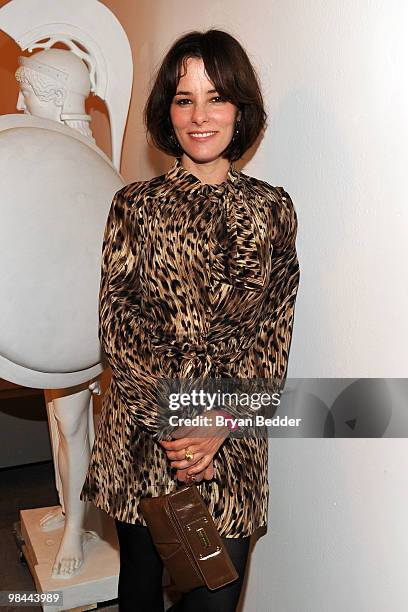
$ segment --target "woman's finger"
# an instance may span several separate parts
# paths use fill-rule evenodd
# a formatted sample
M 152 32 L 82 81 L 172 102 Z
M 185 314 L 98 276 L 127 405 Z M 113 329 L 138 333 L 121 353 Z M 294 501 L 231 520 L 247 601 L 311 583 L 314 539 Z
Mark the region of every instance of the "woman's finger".
M 197 464 L 203 457 L 205 453 L 203 452 L 196 452 L 198 451 L 194 452 L 194 457 L 192 460 L 188 460 L 184 459 L 185 453 L 183 453 L 183 458 L 178 460 L 172 460 L 170 463 L 171 467 L 174 467 L 178 469 L 187 469 L 192 466 Z
M 187 468 L 187 473 L 188 475 L 193 474 L 198 474 L 199 472 L 204 471 L 208 467 L 212 460 L 212 456 L 208 455 L 204 455 L 203 458 L 194 465 L 189 468 Z
M 210 456 L 212 457 L 220 445 L 220 439 L 216 438 L 202 438 L 194 445 L 189 445 L 188 448 L 193 452 L 194 458 L 189 461 L 185 459 L 185 447 L 180 454 L 174 455 L 174 460 L 170 454 L 176 451 L 166 451 L 168 457 L 171 461 L 171 466 L 180 469 L 188 468 L 189 466 L 196 465 L 198 460 L 202 459 L 206 455 Z
M 187 479 L 187 469 L 183 469 L 185 470 L 177 470 L 176 475 L 177 479 L 182 482 L 185 482 Z M 194 482 L 200 482 L 203 480 L 204 472 L 202 472 L 194 476 L 195 477 Z
M 167 441 L 158 441 L 166 450 L 177 451 L 184 449 L 189 446 L 193 444 L 198 438 L 182 438 L 177 440 Z
M 211 480 L 213 477 L 214 479 L 214 472 L 215 474 L 213 462 L 212 460 L 205 470 L 203 474 L 203 478 L 206 480 Z
M 185 453 L 186 449 L 184 447 L 184 449 L 177 451 L 165 451 L 168 459 L 171 461 L 181 461 L 185 460 Z M 194 459 L 197 452 L 197 451 L 198 450 L 191 446 L 187 447 L 192 451 L 194 455 Z

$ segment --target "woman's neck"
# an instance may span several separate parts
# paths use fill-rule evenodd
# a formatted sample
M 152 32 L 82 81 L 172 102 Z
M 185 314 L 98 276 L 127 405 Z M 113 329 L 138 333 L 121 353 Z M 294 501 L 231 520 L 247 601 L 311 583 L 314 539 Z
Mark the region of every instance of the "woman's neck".
M 226 180 L 231 163 L 228 159 L 219 157 L 209 162 L 195 162 L 184 153 L 181 158 L 181 162 L 184 168 L 189 172 L 195 175 L 202 183 L 211 184 L 219 184 Z

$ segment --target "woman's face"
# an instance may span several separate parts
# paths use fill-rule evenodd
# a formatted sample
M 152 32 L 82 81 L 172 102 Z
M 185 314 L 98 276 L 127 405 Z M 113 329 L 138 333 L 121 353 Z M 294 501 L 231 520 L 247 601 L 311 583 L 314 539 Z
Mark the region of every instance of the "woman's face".
M 170 117 L 177 138 L 185 153 L 192 159 L 198 162 L 208 162 L 218 158 L 231 141 L 234 132 L 237 115 L 237 107 L 233 104 L 222 99 L 205 73 L 203 60 L 198 58 L 188 58 L 186 74 L 180 78 L 170 109 Z

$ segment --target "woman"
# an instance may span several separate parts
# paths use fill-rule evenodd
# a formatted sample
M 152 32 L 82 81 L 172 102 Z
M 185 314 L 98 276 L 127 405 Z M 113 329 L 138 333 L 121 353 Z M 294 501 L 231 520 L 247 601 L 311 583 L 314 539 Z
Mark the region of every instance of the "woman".
M 115 195 L 107 221 L 103 245 L 99 337 L 113 373 L 105 400 L 81 500 L 91 500 L 115 519 L 120 545 L 119 603 L 121 611 L 163 610 L 162 565 L 138 506 L 142 497 L 170 493 L 189 476 L 194 478 L 239 574 L 239 580 L 213 592 L 202 586 L 185 595 L 171 610 L 232 612 L 237 606 L 247 561 L 250 535 L 267 521 L 268 491 L 267 468 L 268 446 L 266 436 L 232 437 L 227 424 L 203 428 L 174 427 L 171 441 L 163 439 L 155 394 L 158 378 L 272 378 L 280 390 L 286 376 L 299 271 L 295 245 L 297 218 L 290 196 L 281 188 L 239 172 L 233 165 L 254 142 L 264 127 L 266 116 L 256 74 L 242 46 L 224 31 L 191 32 L 175 42 L 162 62 L 145 108 L 145 120 L 148 134 L 158 149 L 177 158 L 167 174 L 125 186 Z M 225 407 L 231 416 L 248 415 L 252 410 L 238 406 Z M 205 414 L 221 415 L 220 406 Z

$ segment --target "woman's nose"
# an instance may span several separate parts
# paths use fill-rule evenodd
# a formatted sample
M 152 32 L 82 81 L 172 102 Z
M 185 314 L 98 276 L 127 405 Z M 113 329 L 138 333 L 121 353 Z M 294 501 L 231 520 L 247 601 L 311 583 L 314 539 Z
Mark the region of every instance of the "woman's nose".
M 193 109 L 192 120 L 194 122 L 198 124 L 202 123 L 208 119 L 208 112 L 207 108 L 205 104 L 195 104 Z

